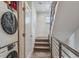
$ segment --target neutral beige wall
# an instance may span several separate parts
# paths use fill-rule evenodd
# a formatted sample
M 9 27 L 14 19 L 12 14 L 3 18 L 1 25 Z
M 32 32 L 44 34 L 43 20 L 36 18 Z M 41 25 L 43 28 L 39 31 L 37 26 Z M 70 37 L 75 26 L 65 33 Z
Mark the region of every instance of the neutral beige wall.
M 49 24 L 46 23 L 46 16 L 51 15 L 48 13 L 44 13 L 40 12 L 40 14 L 38 11 L 37 15 L 37 19 L 36 30 L 36 37 L 48 37 L 49 29 Z

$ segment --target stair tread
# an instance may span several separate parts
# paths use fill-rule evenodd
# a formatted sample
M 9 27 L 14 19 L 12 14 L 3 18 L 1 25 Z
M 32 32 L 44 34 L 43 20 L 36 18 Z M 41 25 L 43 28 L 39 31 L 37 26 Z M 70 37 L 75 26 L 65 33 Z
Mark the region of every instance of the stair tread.
M 49 44 L 35 44 L 35 46 L 49 46 Z
M 35 48 L 40 49 L 49 49 L 49 47 L 47 46 L 35 46 Z
M 35 44 L 50 44 L 47 42 L 35 42 Z
M 44 38 L 48 39 L 48 37 L 37 37 L 36 39 L 42 38 L 40 39 Z
M 35 47 L 49 47 L 49 45 L 35 45 Z
M 45 38 L 41 39 L 35 39 L 38 40 L 49 40 Z

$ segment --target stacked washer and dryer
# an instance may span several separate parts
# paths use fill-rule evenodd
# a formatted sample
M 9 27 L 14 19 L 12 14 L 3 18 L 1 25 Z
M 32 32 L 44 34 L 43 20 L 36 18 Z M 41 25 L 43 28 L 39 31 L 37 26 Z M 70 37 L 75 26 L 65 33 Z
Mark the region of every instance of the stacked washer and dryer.
M 6 58 L 4 57 L 11 58 L 17 58 L 18 56 L 18 26 L 17 13 L 16 11 L 13 11 L 8 8 L 6 3 L 4 2 L 0 2 L 0 58 Z

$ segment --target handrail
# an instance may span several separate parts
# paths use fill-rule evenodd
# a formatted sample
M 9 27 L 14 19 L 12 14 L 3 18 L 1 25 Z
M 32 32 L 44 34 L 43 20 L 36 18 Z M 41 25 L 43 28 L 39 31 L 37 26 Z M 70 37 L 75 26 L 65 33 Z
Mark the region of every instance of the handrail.
M 62 49 L 63 52 L 70 58 L 71 58 L 66 52 Z
M 56 40 L 59 44 L 59 46 L 57 45 L 59 48 L 59 52 L 58 50 L 59 54 L 59 58 L 63 57 L 62 56 L 62 52 L 66 54 L 70 59 L 72 57 L 65 51 L 64 50 L 62 47 L 63 46 L 72 53 L 76 56 L 79 57 L 79 52 L 75 50 L 66 44 L 62 42 L 55 37 L 51 37 L 51 41 L 55 42 L 55 44 L 57 43 L 53 40 Z M 53 54 L 52 51 L 50 52 Z M 52 42 L 51 45 L 52 47 Z M 50 49 L 52 50 L 52 48 Z
M 62 42 L 57 39 L 56 40 L 60 42 L 58 43 L 60 43 L 66 48 L 76 55 L 77 56 L 79 57 L 79 52 L 78 52 L 66 44 Z

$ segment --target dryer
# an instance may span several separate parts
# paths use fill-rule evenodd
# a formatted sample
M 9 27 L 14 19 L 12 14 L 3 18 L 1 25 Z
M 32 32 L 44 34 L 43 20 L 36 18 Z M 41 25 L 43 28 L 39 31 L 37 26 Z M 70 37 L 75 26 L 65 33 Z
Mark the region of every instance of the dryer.
M 17 19 L 17 15 L 16 11 L 12 11 L 9 9 L 8 8 L 6 3 L 2 2 L 0 2 L 0 47 L 3 47 L 4 46 L 12 43 L 18 41 L 18 31 L 17 24 L 18 26 L 17 22 L 18 20 Z M 11 20 L 11 18 L 12 18 L 12 19 Z M 15 28 L 17 29 L 14 29 Z

